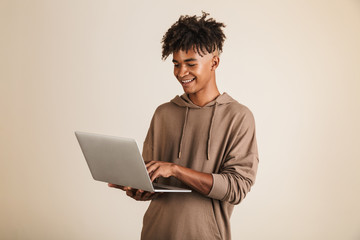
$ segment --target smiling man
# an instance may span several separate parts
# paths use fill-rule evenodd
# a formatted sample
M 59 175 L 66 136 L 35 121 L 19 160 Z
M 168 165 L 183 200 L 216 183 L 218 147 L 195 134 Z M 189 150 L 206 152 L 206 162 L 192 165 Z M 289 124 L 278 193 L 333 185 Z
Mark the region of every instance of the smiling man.
M 258 154 L 255 133 L 255 125 L 253 115 L 249 109 L 232 98 L 226 93 L 220 94 L 216 84 L 216 77 L 215 72 L 220 62 L 220 55 L 225 37 L 222 29 L 225 25 L 214 20 L 204 13 L 201 17 L 193 16 L 181 16 L 177 22 L 167 31 L 162 40 L 163 46 L 162 56 L 164 60 L 172 53 L 174 66 L 174 75 L 182 87 L 185 93 L 158 107 L 153 116 L 148 133 L 144 142 L 143 155 L 151 180 L 180 187 L 188 187 L 193 189 L 193 193 L 169 193 L 157 194 L 110 184 L 109 186 L 125 190 L 127 195 L 137 200 L 152 200 L 143 219 L 142 239 L 166 240 L 181 239 L 231 239 L 230 219 L 234 206 L 242 201 L 254 183 L 258 165 Z

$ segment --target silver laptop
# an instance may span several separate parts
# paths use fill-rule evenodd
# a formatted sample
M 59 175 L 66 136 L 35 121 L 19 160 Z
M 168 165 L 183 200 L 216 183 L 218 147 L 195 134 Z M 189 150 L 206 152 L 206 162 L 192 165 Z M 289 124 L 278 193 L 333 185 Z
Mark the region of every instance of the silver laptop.
M 177 187 L 152 183 L 147 171 L 144 161 L 141 155 L 137 144 L 134 139 L 96 134 L 76 131 L 75 134 L 79 143 L 84 156 L 86 160 L 91 173 L 94 179 L 99 181 L 140 189 L 151 192 L 191 192 L 191 190 Z

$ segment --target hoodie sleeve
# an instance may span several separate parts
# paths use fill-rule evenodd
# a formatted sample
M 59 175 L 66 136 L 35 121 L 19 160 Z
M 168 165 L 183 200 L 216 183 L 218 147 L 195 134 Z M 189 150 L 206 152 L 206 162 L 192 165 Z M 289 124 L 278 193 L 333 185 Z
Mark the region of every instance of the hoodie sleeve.
M 229 202 L 232 204 L 239 204 L 245 197 L 254 183 L 258 166 L 258 153 L 255 132 L 255 125 L 254 118 L 251 112 L 248 110 L 242 118 L 239 124 L 234 130 L 236 133 L 235 137 L 229 141 L 229 151 L 221 167 L 219 173 L 212 174 L 213 178 L 213 185 L 208 197 L 223 201 Z
M 153 150 L 154 128 L 155 114 L 154 114 L 151 121 L 150 126 L 147 133 L 143 146 L 142 156 L 145 162 L 153 160 L 154 154 L 153 156 L 154 151 Z

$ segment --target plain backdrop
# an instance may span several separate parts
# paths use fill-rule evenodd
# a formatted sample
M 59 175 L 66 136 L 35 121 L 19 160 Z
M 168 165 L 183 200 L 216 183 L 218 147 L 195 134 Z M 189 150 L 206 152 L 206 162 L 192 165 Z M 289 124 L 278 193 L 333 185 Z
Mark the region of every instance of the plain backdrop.
M 17 239 L 139 239 L 143 215 L 149 202 L 137 202 L 129 198 L 121 191 L 107 187 L 106 183 L 96 182 L 92 178 L 74 135 L 75 130 L 132 137 L 142 144 L 153 113 L 157 106 L 184 92 L 173 76 L 171 58 L 161 61 L 161 38 L 166 31 L 182 14 L 200 15 L 202 10 L 210 13 L 212 17 L 226 24 L 225 33 L 227 37 L 217 74 L 219 90 L 228 94 L 251 109 L 255 117 L 260 160 L 256 183 L 244 201 L 234 209 L 231 221 L 233 239 L 261 240 L 265 239 L 288 240 L 318 239 L 337 240 L 356 240 L 360 239 L 360 27 L 360 2 L 356 0 L 311 0 L 201 1 L 185 0 L 181 1 L 59 0 L 0 0 L 0 239 L 10 240 Z

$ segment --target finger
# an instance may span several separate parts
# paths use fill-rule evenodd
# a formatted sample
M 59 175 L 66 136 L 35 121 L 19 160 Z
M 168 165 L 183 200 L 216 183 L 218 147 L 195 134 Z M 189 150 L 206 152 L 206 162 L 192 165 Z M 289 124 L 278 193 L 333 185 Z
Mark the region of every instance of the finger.
M 133 198 L 134 196 L 133 191 L 131 190 L 126 190 L 126 195 Z
M 157 193 L 149 192 L 145 192 L 142 197 L 143 200 L 148 200 L 152 199 L 152 196 Z
M 145 165 L 147 165 L 151 163 L 152 162 L 154 161 L 145 161 Z
M 161 193 L 149 192 L 145 192 L 142 197 L 142 200 L 145 201 L 156 199 Z
M 146 161 L 145 164 L 147 166 L 152 164 L 156 161 Z
M 134 197 L 136 200 L 141 200 L 144 192 L 143 190 L 137 190 Z
M 161 170 L 160 172 L 159 168 L 158 168 L 152 172 L 151 177 L 150 177 L 152 182 L 159 177 L 163 176 L 161 174 Z
M 149 161 L 151 162 L 147 162 L 146 165 L 147 169 L 150 165 L 151 166 L 157 163 L 157 161 Z
M 158 164 L 154 164 L 152 165 L 148 167 L 147 166 L 147 170 L 149 174 L 149 175 L 154 174 L 152 173 L 160 167 L 160 165 Z
M 131 191 L 134 197 L 135 197 L 136 193 L 138 190 L 138 189 L 131 188 Z
M 119 189 L 124 190 L 124 186 L 114 184 L 108 183 L 108 186 L 114 188 L 118 188 Z
M 124 187 L 124 190 L 127 191 L 131 191 L 134 190 L 130 187 Z

